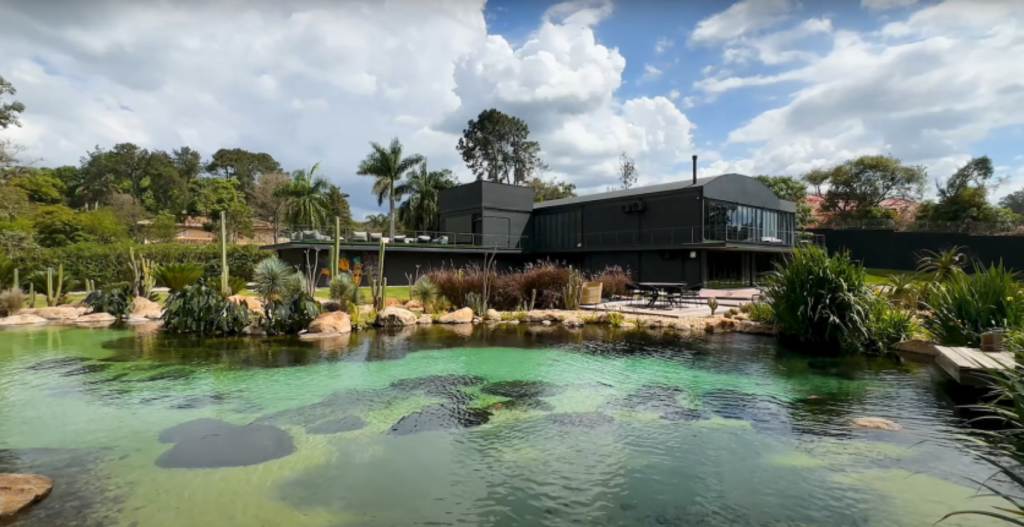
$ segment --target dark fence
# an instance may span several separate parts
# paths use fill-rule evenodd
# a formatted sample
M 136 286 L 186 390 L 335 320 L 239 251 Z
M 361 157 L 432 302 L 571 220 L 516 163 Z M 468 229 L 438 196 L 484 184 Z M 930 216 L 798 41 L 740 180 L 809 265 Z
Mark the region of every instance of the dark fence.
M 826 248 L 830 251 L 849 250 L 853 259 L 861 261 L 865 267 L 885 269 L 911 271 L 916 269 L 920 255 L 925 251 L 935 251 L 959 246 L 971 261 L 978 260 L 986 265 L 1002 261 L 1005 266 L 1024 272 L 1024 236 L 1011 236 L 975 235 L 959 232 L 927 232 L 913 231 L 909 232 L 879 229 L 812 229 L 813 234 L 823 236 Z

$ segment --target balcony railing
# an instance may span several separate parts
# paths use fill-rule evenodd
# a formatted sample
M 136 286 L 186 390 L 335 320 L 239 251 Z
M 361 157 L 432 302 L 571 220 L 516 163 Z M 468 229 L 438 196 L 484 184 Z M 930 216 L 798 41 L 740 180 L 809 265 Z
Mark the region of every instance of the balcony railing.
M 387 231 L 381 232 L 370 230 L 362 231 L 345 229 L 339 236 L 340 243 L 348 245 L 377 245 L 382 239 L 393 245 L 403 245 L 423 247 L 448 247 L 494 249 L 522 249 L 526 236 L 520 236 L 439 231 L 421 231 L 397 230 L 394 238 L 390 237 Z M 278 237 L 279 243 L 293 242 L 302 243 L 319 243 L 334 244 L 333 230 L 319 229 L 308 227 L 294 227 L 287 230 Z
M 684 246 L 719 241 L 775 246 L 793 246 L 795 237 L 793 231 L 773 231 L 748 227 L 736 228 L 695 227 L 689 227 L 612 231 L 597 233 L 587 233 L 574 237 L 559 237 L 554 239 L 539 237 L 531 241 L 530 249 L 537 250 L 607 249 L 614 248 L 664 246 Z

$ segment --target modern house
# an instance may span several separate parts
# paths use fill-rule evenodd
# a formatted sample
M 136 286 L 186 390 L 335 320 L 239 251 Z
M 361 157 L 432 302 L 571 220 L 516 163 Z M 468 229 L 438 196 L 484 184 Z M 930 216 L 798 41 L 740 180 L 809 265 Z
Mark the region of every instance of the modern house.
M 752 178 L 737 174 L 724 175 L 534 203 L 532 188 L 479 181 L 442 191 L 439 200 L 440 233 L 405 233 L 387 245 L 385 272 L 390 285 L 406 284 L 407 277 L 430 268 L 482 263 L 485 254 L 495 253 L 495 262 L 503 269 L 542 259 L 556 259 L 593 273 L 614 265 L 629 269 L 637 281 L 704 283 L 748 285 L 761 273 L 770 269 L 775 256 L 791 251 L 795 241 L 795 203 L 779 200 L 767 186 Z M 331 250 L 331 237 L 320 235 L 310 240 L 297 240 L 265 247 L 277 250 L 282 258 L 298 266 L 321 265 Z M 342 268 L 357 262 L 374 265 L 377 257 L 376 244 L 348 233 L 340 243 Z

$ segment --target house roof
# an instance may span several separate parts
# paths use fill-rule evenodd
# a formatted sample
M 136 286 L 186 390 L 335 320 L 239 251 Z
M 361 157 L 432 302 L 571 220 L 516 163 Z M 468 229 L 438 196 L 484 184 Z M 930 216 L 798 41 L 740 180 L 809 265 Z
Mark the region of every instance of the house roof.
M 694 187 L 701 187 L 723 176 L 739 174 L 723 174 L 723 175 L 700 178 L 694 181 L 690 179 L 655 185 L 590 194 L 576 197 L 545 201 L 534 204 L 534 209 L 539 209 L 563 205 L 589 202 L 602 200 L 646 195 Z

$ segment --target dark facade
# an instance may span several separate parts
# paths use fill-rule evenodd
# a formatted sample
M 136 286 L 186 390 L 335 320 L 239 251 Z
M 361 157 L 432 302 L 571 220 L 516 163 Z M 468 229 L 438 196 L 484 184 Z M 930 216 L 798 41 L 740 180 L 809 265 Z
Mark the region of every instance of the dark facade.
M 943 232 L 900 232 L 888 230 L 813 229 L 814 234 L 823 235 L 825 246 L 830 251 L 849 251 L 853 259 L 862 263 L 865 267 L 890 270 L 915 271 L 918 265 L 918 259 L 926 251 L 937 251 L 959 246 L 971 262 L 978 261 L 987 266 L 1001 262 L 1007 267 L 1019 271 L 1024 271 L 1024 240 L 1016 236 L 990 236 Z
M 486 251 L 496 251 L 498 267 L 512 268 L 534 260 L 555 259 L 595 273 L 611 265 L 629 269 L 637 281 L 666 282 L 750 284 L 759 273 L 770 269 L 774 256 L 790 251 L 794 242 L 795 204 L 778 199 L 768 188 L 755 179 L 736 174 L 711 177 L 536 203 L 531 188 L 478 181 L 440 192 L 439 213 L 442 234 L 448 237 L 452 247 L 421 247 L 390 243 L 384 267 L 390 284 L 405 283 L 405 275 L 445 265 L 459 267 L 473 262 L 482 263 Z M 300 243 L 273 247 L 292 263 L 299 264 L 311 246 L 329 252 L 329 243 L 300 247 Z M 376 250 L 365 246 L 342 247 L 343 258 L 346 251 L 374 254 L 362 258 L 376 259 Z

